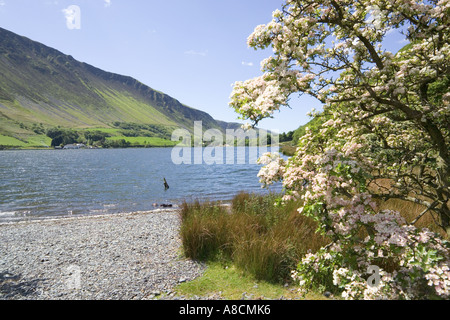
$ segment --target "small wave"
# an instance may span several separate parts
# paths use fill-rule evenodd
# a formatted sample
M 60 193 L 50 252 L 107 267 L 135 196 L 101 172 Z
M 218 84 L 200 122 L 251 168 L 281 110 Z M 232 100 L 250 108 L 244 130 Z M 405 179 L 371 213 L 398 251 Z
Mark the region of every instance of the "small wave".
M 101 209 L 92 209 L 94 210 L 89 210 L 89 213 L 92 214 L 98 214 L 107 213 L 107 210 Z
M 8 217 L 15 216 L 16 214 L 16 212 L 15 211 L 5 212 L 1 212 L 0 210 L 0 217 Z

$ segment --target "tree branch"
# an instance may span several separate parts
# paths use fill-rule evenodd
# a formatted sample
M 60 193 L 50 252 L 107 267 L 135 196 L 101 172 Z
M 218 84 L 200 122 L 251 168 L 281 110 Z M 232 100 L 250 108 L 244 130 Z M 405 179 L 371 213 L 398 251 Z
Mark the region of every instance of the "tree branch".
M 429 206 L 421 213 L 411 222 L 410 221 L 409 225 L 413 225 L 418 222 L 419 219 L 423 216 L 430 210 L 434 209 L 434 208 L 438 203 L 438 201 L 435 201 Z

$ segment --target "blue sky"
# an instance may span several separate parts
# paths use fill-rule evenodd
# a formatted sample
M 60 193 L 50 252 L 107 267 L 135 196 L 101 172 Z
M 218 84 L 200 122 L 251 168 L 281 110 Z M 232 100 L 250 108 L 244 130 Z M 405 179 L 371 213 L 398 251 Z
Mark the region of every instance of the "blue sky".
M 257 25 L 268 23 L 274 10 L 281 7 L 282 0 L 86 0 L 0 0 L 0 27 L 4 28 L 54 48 L 79 60 L 93 65 L 104 70 L 133 77 L 151 87 L 170 95 L 187 105 L 207 112 L 217 119 L 227 121 L 237 121 L 237 115 L 228 105 L 232 83 L 261 75 L 260 61 L 271 54 L 271 50 L 256 51 L 247 47 L 246 40 Z M 271 119 L 260 122 L 261 127 L 282 132 L 294 130 L 308 121 L 307 113 L 313 108 L 320 109 L 320 105 L 314 99 L 305 97 L 299 99 L 294 96 L 291 100 L 292 109 L 284 108 Z M 67 26 L 64 10 L 72 5 L 79 6 L 81 15 L 79 29 Z

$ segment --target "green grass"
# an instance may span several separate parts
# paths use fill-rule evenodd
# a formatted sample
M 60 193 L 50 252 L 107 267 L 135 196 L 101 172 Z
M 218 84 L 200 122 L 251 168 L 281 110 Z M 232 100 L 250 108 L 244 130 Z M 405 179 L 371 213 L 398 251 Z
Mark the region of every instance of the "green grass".
M 291 299 L 327 300 L 323 295 L 315 293 L 310 293 L 303 297 L 298 293 L 298 288 L 294 286 L 285 286 L 255 279 L 253 276 L 246 274 L 231 264 L 226 264 L 218 262 L 211 262 L 202 276 L 191 281 L 180 284 L 174 289 L 178 296 L 184 296 L 188 298 L 203 297 L 210 297 L 228 300 L 250 299 L 255 300 L 257 299 L 268 300 L 284 298 Z
M 0 135 L 0 146 L 20 148 L 45 148 L 51 145 L 51 139 L 43 135 L 26 136 L 20 137 L 20 140 L 16 138 L 10 136 Z
M 26 138 L 27 142 L 30 147 L 47 147 L 51 145 L 51 138 L 50 138 L 45 135 L 36 135 L 32 136 L 29 136 Z
M 168 116 L 159 111 L 148 103 L 140 100 L 135 97 L 134 98 L 130 92 L 116 90 L 111 88 L 105 88 L 102 90 L 96 90 L 97 94 L 101 95 L 108 105 L 114 106 L 115 110 L 123 121 L 136 121 L 136 120 L 147 123 L 169 125 L 178 125 L 171 120 Z
M 207 269 L 204 275 L 190 282 L 181 284 L 175 289 L 178 295 L 208 297 L 227 299 L 242 299 L 244 294 L 250 299 L 277 299 L 282 296 L 289 299 L 297 299 L 302 298 L 295 283 L 291 281 L 290 274 L 291 270 L 295 270 L 298 263 L 307 251 L 315 252 L 320 248 L 331 242 L 329 238 L 321 236 L 315 232 L 317 225 L 314 221 L 300 214 L 296 210 L 302 203 L 291 202 L 284 206 L 274 206 L 277 195 L 264 196 L 242 193 L 232 200 L 231 206 L 226 206 L 219 202 L 215 203 L 200 202 L 184 203 L 180 209 L 181 224 L 180 233 L 182 244 L 183 255 L 188 258 L 206 263 Z M 384 208 L 398 210 L 409 222 L 424 209 L 416 205 L 404 202 L 394 201 L 380 204 Z M 316 289 L 307 294 L 306 299 L 327 299 Z M 433 222 L 432 217 L 424 216 L 417 227 L 430 227 Z M 324 285 L 321 290 L 332 290 Z
M 52 140 L 44 134 L 34 134 L 29 129 L 25 129 L 21 132 L 15 133 L 14 136 L 6 134 L 0 134 L 0 146 L 8 148 L 18 148 L 22 149 L 33 148 L 45 148 L 50 146 Z M 129 137 L 123 136 L 123 129 L 113 128 L 88 128 L 84 129 L 76 129 L 81 133 L 86 130 L 91 131 L 100 131 L 111 135 L 106 140 L 113 141 L 117 141 L 124 140 L 130 143 L 130 146 L 143 147 L 172 147 L 178 144 L 177 142 L 158 137 Z
M 31 129 L 31 125 L 22 123 L 23 127 L 13 134 L 8 132 L 7 127 L 8 121 L 3 121 L 2 124 L 3 131 L 0 132 L 0 146 L 7 148 L 18 148 L 22 149 L 41 148 L 50 147 L 52 139 L 43 134 L 35 134 Z M 127 137 L 123 135 L 124 129 L 116 128 L 94 127 L 92 128 L 82 128 L 74 129 L 82 135 L 84 131 L 99 131 L 111 135 L 106 140 L 115 141 L 124 140 L 128 142 L 133 146 L 140 147 L 173 147 L 178 143 L 173 141 L 159 137 Z M 3 126 L 3 122 L 4 122 L 5 126 Z
M 288 156 L 292 156 L 295 154 L 297 147 L 298 146 L 294 145 L 290 140 L 290 142 L 286 142 L 280 143 L 280 152 L 285 155 Z
M 110 134 L 112 136 L 120 136 L 121 134 L 122 129 L 114 128 L 103 128 L 99 127 L 101 128 L 90 128 L 85 130 L 94 131 L 99 131 Z
M 315 222 L 297 213 L 298 203 L 290 203 L 285 206 L 275 206 L 278 195 L 270 195 L 264 196 L 242 193 L 234 198 L 230 210 L 219 203 L 184 203 L 180 209 L 181 225 L 180 232 L 185 256 L 192 259 L 206 262 L 223 261 L 231 263 L 238 269 L 256 279 L 274 283 L 283 284 L 290 279 L 290 275 L 303 255 L 309 250 L 315 251 L 329 243 L 330 240 L 315 233 L 317 226 Z
M 6 146 L 23 147 L 27 146 L 27 143 L 24 142 L 15 138 L 8 136 L 0 135 L 0 145 Z
M 176 142 L 169 140 L 156 137 L 133 137 L 117 136 L 113 136 L 115 137 L 110 137 L 106 139 L 112 141 L 124 140 L 128 142 L 132 145 L 146 146 L 159 147 L 169 147 L 174 146 L 179 142 Z

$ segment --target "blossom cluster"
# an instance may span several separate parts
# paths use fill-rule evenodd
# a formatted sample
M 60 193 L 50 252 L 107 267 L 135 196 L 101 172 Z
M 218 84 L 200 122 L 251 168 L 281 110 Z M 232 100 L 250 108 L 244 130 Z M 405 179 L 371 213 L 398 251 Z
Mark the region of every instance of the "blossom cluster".
M 334 277 L 333 285 L 341 291 L 344 298 L 353 299 L 380 299 L 387 298 L 416 299 L 435 295 L 447 299 L 450 295 L 450 243 L 441 239 L 438 235 L 426 229 L 418 229 L 410 225 L 398 212 L 386 210 L 380 211 L 367 188 L 368 172 L 372 167 L 364 167 L 365 163 L 358 158 L 358 152 L 363 146 L 344 143 L 341 152 L 333 148 L 324 150 L 319 154 L 311 155 L 307 141 L 304 137 L 298 153 L 287 162 L 283 181 L 287 194 L 284 199 L 302 198 L 303 204 L 299 212 L 313 218 L 317 221 L 322 232 L 334 240 L 333 245 L 316 253 L 307 255 L 299 265 L 296 276 L 301 282 L 311 286 L 317 278 Z M 367 268 L 371 265 L 377 265 L 381 268 L 380 272 L 381 282 L 376 288 L 367 285 Z M 299 187 L 298 181 L 302 181 L 301 192 L 292 190 L 293 185 Z
M 280 155 L 280 154 L 276 152 L 272 153 L 269 152 L 264 154 L 258 159 L 257 163 L 264 165 L 259 172 L 258 175 L 263 186 L 268 186 L 272 184 L 281 180 L 284 174 L 284 169 L 285 163 L 284 159 Z
M 265 165 L 258 175 L 265 186 L 282 179 L 285 192 L 283 201 L 301 200 L 303 204 L 299 212 L 316 220 L 320 231 L 332 240 L 331 244 L 314 253 L 307 254 L 292 275 L 306 287 L 321 283 L 337 288 L 345 299 L 403 298 L 408 299 L 437 297 L 450 298 L 450 244 L 432 231 L 411 226 L 398 212 L 378 209 L 376 200 L 394 198 L 420 203 L 437 216 L 441 227 L 450 234 L 450 76 L 450 0 L 415 1 L 411 0 L 366 0 L 360 1 L 302 0 L 287 0 L 282 10 L 274 11 L 272 22 L 256 27 L 248 39 L 248 45 L 256 49 L 272 47 L 274 55 L 261 63 L 262 77 L 235 83 L 230 104 L 242 117 L 256 123 L 287 104 L 291 93 L 311 95 L 323 103 L 323 124 L 317 132 L 306 130 L 293 157 L 285 161 L 275 155 L 264 155 L 260 163 Z M 390 32 L 403 34 L 408 45 L 395 54 L 384 48 L 383 39 Z M 377 266 L 379 280 L 376 286 L 368 285 L 368 267 Z M 383 185 L 380 180 L 388 181 L 389 186 Z
M 446 299 L 450 298 L 450 271 L 449 267 L 450 259 L 448 252 L 448 243 L 444 241 L 435 241 L 431 244 L 427 243 L 427 239 L 435 238 L 435 235 L 426 230 L 419 231 L 413 228 L 405 228 L 398 225 L 391 225 L 390 229 L 397 229 L 384 241 L 375 243 L 368 237 L 364 240 L 366 247 L 353 245 L 349 247 L 340 242 L 334 244 L 335 248 L 321 251 L 315 254 L 308 254 L 301 262 L 297 271 L 293 273 L 293 278 L 303 286 L 310 285 L 325 273 L 332 279 L 333 285 L 340 289 L 343 298 L 348 299 L 421 299 L 433 297 L 440 297 Z M 381 267 L 378 272 L 379 282 L 376 286 L 369 284 L 370 278 L 367 271 L 369 266 L 385 266 L 385 270 Z M 351 254 L 354 264 L 344 263 L 344 259 Z M 393 271 L 387 271 L 387 269 L 396 267 Z

